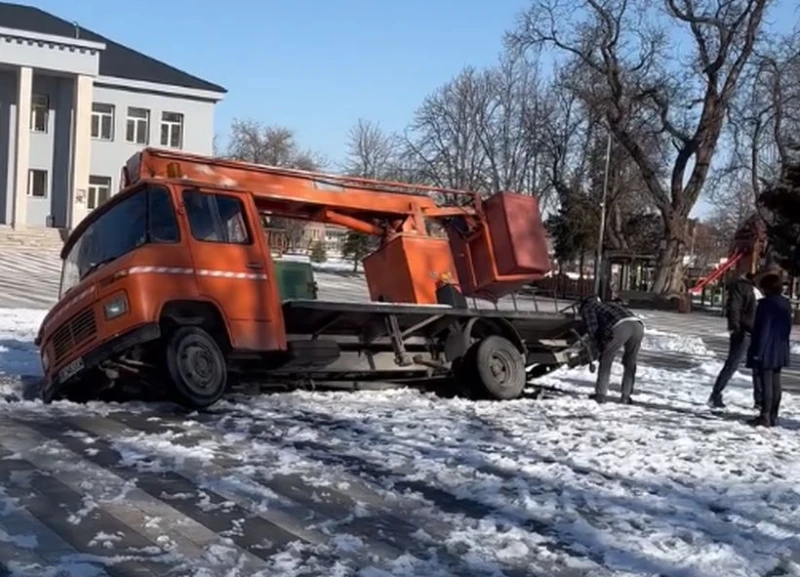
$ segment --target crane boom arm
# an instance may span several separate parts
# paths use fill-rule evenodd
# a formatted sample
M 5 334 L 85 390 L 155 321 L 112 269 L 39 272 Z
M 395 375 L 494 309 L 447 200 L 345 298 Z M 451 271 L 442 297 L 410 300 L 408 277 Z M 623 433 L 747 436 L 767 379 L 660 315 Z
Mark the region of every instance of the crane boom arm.
M 463 295 L 495 299 L 541 277 L 551 269 L 545 233 L 536 197 L 509 193 L 498 193 L 484 200 L 476 193 L 450 189 L 325 174 L 267 166 L 148 147 L 130 158 L 123 169 L 123 188 L 143 179 L 161 179 L 173 185 L 226 189 L 251 195 L 259 212 L 279 216 L 335 224 L 382 237 L 381 247 L 363 260 L 372 298 L 400 302 L 435 302 L 435 289 L 439 280 L 457 278 Z M 432 237 L 428 232 L 426 219 L 442 219 L 447 239 Z M 458 196 L 461 200 L 457 206 L 440 206 L 435 199 L 436 195 Z
M 444 188 L 320 173 L 262 165 L 166 150 L 148 148 L 134 156 L 128 161 L 122 181 L 126 187 L 141 178 L 180 178 L 199 185 L 245 190 L 252 194 L 259 210 L 279 216 L 337 224 L 366 233 L 381 235 L 390 232 L 424 232 L 422 218 L 438 218 L 475 215 L 480 208 L 480 196 L 474 193 Z M 459 195 L 465 207 L 440 207 L 431 195 Z M 384 223 L 394 223 L 388 232 Z

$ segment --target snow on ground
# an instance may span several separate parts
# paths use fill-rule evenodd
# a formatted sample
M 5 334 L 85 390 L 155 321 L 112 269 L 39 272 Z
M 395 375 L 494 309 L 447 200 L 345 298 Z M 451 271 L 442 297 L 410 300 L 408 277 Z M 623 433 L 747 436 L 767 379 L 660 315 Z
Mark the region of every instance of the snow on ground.
M 676 352 L 694 356 L 709 356 L 714 354 L 708 348 L 700 337 L 694 336 L 677 335 L 673 333 L 669 333 L 647 326 L 645 327 L 645 336 L 642 343 L 642 349 L 663 352 Z
M 47 312 L 43 310 L 15 309 L 0 309 L 0 375 L 34 375 L 41 374 L 41 365 L 39 355 L 33 343 L 39 327 Z M 0 386 L 0 394 L 4 393 L 1 384 Z
M 198 489 L 177 491 L 166 485 L 160 498 L 170 503 L 193 499 L 206 515 L 229 515 L 238 505 L 248 509 L 221 538 L 192 558 L 175 543 L 169 522 L 152 516 L 140 529 L 158 543 L 148 551 L 125 549 L 115 531 L 96 531 L 87 536 L 100 552 L 90 557 L 94 564 L 115 565 L 120 559 L 179 560 L 195 576 L 350 575 L 373 577 L 392 575 L 530 575 L 602 577 L 661 576 L 678 577 L 800 575 L 791 553 L 799 550 L 800 403 L 795 395 L 785 395 L 782 428 L 754 431 L 741 421 L 752 414 L 748 379 L 737 374 L 726 394 L 727 412 L 713 415 L 704 405 L 708 390 L 723 361 L 701 352 L 702 340 L 663 333 L 649 326 L 644 348 L 709 358 L 693 370 L 661 370 L 640 364 L 634 407 L 612 403 L 599 406 L 586 398 L 595 377 L 586 369 L 559 371 L 540 380 L 555 391 L 542 400 L 526 399 L 502 403 L 447 400 L 414 391 L 347 393 L 299 392 L 258 397 L 236 396 L 201 414 L 182 414 L 164 406 L 55 403 L 47 408 L 36 401 L 0 403 L 0 424 L 7 417 L 63 421 L 67 434 L 33 449 L 48 464 L 73 473 L 85 489 L 84 506 L 68 519 L 73 524 L 87 523 L 92 511 L 121 506 L 127 494 L 161 471 L 176 471 L 197 481 Z M 38 358 L 31 342 L 43 313 L 0 310 L 0 369 L 5 393 L 20 392 L 12 374 L 38 374 Z M 288 514 L 310 538 L 275 548 L 256 563 L 236 545 L 255 515 L 272 519 Z M 102 451 L 101 442 L 86 431 L 68 430 L 77 417 L 116 430 L 105 439 L 134 473 L 124 483 L 97 475 L 85 461 Z M 14 530 L 6 520 L 20 506 L 0 484 L 0 545 L 14 544 L 19 551 L 37 551 L 37 536 Z M 48 575 L 80 565 L 88 573 L 88 562 L 73 557 L 45 568 L 31 565 L 21 575 Z M 308 500 L 281 492 L 289 481 L 309 490 Z M 329 513 L 323 520 L 307 513 L 317 505 Z M 622 368 L 615 364 L 612 376 L 618 382 Z M 212 491 L 228 499 L 210 499 Z

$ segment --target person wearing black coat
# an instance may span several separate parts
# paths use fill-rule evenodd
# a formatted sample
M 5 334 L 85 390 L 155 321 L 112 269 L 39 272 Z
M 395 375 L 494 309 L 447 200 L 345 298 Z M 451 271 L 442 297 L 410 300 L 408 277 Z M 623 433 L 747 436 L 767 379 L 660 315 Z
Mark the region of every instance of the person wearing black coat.
M 782 393 L 781 378 L 781 370 L 790 364 L 790 341 L 792 325 L 792 315 L 790 302 L 782 294 L 782 281 L 777 274 L 769 274 L 762 279 L 761 286 L 764 296 L 758 303 L 747 358 L 747 367 L 752 369 L 754 374 L 758 373 L 763 384 L 763 400 L 759 417 L 748 421 L 751 425 L 771 427 L 777 424 Z
M 708 400 L 708 404 L 715 408 L 725 408 L 722 394 L 734 373 L 739 367 L 747 352 L 754 321 L 757 301 L 753 279 L 753 275 L 748 273 L 730 284 L 729 288 L 726 309 L 726 313 L 730 338 L 727 358 L 714 384 L 712 391 Z M 762 385 L 759 377 L 754 372 L 753 379 L 753 385 L 754 403 L 757 408 L 762 405 Z

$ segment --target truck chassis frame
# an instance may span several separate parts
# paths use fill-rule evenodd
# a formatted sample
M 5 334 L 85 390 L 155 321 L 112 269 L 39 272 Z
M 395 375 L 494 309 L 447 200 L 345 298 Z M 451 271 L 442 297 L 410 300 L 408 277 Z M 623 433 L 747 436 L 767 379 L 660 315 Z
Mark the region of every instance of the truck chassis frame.
M 401 386 L 435 386 L 441 393 L 476 398 L 517 398 L 531 381 L 560 367 L 588 364 L 592 359 L 579 330 L 581 321 L 565 313 L 461 308 L 444 305 L 414 305 L 383 303 L 350 303 L 313 300 L 289 300 L 282 303 L 289 350 L 275 352 L 224 350 L 228 388 L 257 384 L 259 389 L 332 388 L 365 389 Z M 47 402 L 62 397 L 78 400 L 106 398 L 133 397 L 164 397 L 167 374 L 159 352 L 175 327 L 193 326 L 209 332 L 225 350 L 224 340 L 204 314 L 187 314 L 156 325 L 142 327 L 80 360 L 79 369 L 60 382 L 56 382 L 43 396 Z M 492 385 L 491 362 L 503 370 L 524 370 L 524 381 L 503 385 L 498 376 Z M 481 343 L 490 342 L 491 351 L 478 360 Z

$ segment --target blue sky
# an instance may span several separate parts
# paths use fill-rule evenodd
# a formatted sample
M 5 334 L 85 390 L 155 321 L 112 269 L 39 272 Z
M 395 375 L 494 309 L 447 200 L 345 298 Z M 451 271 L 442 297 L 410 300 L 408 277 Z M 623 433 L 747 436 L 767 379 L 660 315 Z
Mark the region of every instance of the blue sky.
M 100 0 L 21 0 L 79 24 L 186 71 L 226 87 L 229 93 L 217 109 L 216 130 L 223 137 L 233 117 L 252 118 L 293 128 L 303 146 L 321 152 L 334 161 L 341 159 L 348 130 L 360 116 L 379 122 L 386 130 L 402 130 L 424 97 L 467 65 L 481 66 L 493 63 L 502 50 L 502 33 L 513 25 L 515 16 L 529 4 L 527 0 L 233 0 L 138 0 L 131 2 Z M 784 30 L 800 16 L 794 0 L 780 0 L 771 20 Z
M 468 64 L 479 66 L 492 63 L 502 50 L 502 33 L 513 23 L 515 15 L 528 4 L 526 0 L 402 0 L 229 0 L 225 2 L 206 0 L 138 0 L 131 2 L 100 0 L 21 0 L 81 25 L 184 70 L 226 87 L 230 93 L 217 109 L 217 132 L 223 134 L 233 117 L 249 117 L 294 128 L 302 144 L 334 159 L 341 158 L 348 129 L 360 116 L 378 121 L 387 129 L 403 129 L 423 97 Z

